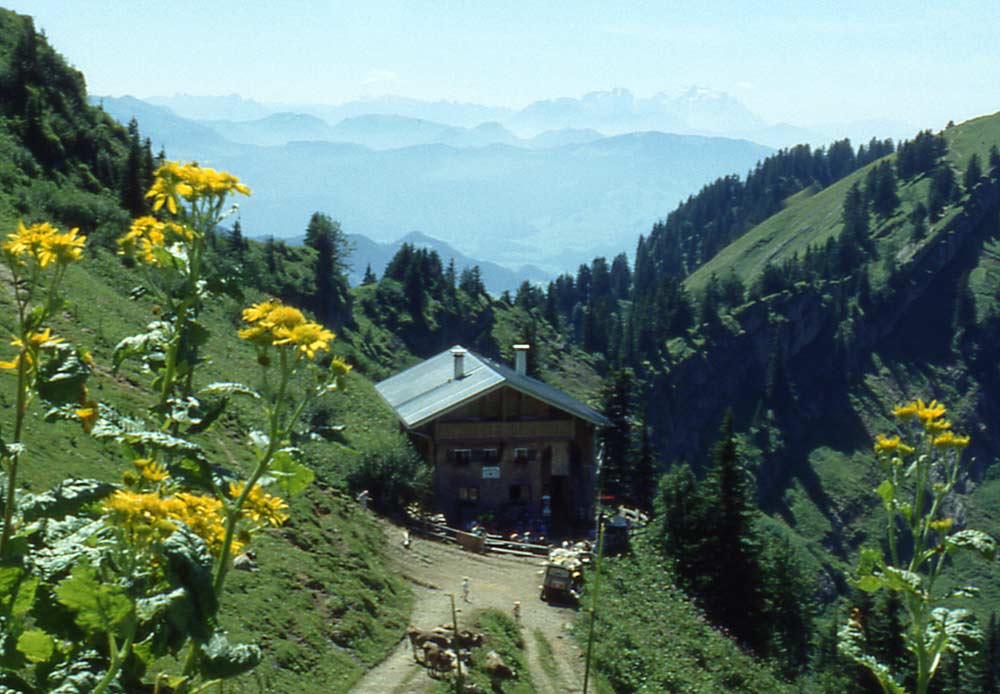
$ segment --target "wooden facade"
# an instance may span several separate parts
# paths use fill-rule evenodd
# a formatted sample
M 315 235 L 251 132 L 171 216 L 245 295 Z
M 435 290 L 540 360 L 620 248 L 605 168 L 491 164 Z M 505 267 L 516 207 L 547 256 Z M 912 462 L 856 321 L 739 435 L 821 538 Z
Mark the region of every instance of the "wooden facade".
M 546 534 L 561 535 L 588 529 L 592 522 L 595 482 L 595 424 L 512 387 L 505 385 L 480 396 L 410 431 L 412 438 L 434 469 L 435 506 L 453 523 L 460 525 L 487 518 L 500 527 L 541 528 Z

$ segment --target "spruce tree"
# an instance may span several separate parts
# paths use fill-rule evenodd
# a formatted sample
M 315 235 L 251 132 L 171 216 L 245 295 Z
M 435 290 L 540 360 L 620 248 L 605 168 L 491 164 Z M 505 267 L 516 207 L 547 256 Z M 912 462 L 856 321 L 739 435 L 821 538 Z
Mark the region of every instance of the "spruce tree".
M 373 271 L 370 263 L 368 263 L 362 280 L 362 285 L 367 285 L 374 284 L 378 281 Z
M 616 502 L 630 502 L 632 494 L 631 466 L 632 460 L 632 427 L 634 379 L 631 370 L 623 369 L 613 373 L 605 383 L 600 395 L 602 413 L 612 422 L 612 426 L 601 429 L 600 440 L 603 445 L 603 459 L 600 472 L 600 486 L 603 494 L 613 496 Z
M 730 630 L 737 639 L 758 653 L 765 652 L 765 626 L 760 620 L 764 605 L 761 570 L 761 547 L 754 528 L 756 508 L 749 479 L 738 455 L 731 411 L 726 411 L 720 431 L 720 438 L 713 451 L 713 466 L 703 486 L 706 507 L 712 511 L 706 520 L 705 537 L 701 550 L 704 567 L 700 582 L 706 610 L 713 622 Z
M 963 179 L 963 186 L 966 191 L 970 192 L 982 177 L 982 166 L 978 154 L 974 153 L 970 158 L 965 171 Z

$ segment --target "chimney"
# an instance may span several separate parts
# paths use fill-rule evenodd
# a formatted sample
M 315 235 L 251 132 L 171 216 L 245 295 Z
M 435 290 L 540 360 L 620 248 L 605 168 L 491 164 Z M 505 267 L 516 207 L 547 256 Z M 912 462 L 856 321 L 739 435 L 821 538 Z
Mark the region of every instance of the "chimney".
M 527 367 L 527 353 L 531 346 L 527 344 L 514 344 L 513 348 L 515 352 L 515 369 L 517 374 L 522 375 L 526 375 Z
M 461 379 L 465 376 L 464 367 L 464 359 L 466 352 L 465 348 L 457 347 L 451 350 L 454 361 L 454 379 L 457 380 Z

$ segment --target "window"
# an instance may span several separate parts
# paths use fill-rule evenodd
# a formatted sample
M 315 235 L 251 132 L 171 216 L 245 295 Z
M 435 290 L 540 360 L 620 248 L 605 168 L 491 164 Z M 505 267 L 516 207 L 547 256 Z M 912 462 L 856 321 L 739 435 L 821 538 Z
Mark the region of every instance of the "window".
M 485 464 L 489 465 L 498 463 L 500 458 L 499 453 L 499 449 L 495 448 L 485 448 L 480 451 L 479 459 Z
M 530 500 L 531 496 L 531 489 L 530 485 L 522 484 L 517 484 L 509 486 L 509 500 L 513 502 Z
M 455 464 L 467 464 L 471 462 L 472 458 L 472 449 L 451 449 L 447 455 L 448 461 Z
M 514 456 L 515 462 L 525 463 L 530 462 L 535 460 L 537 456 L 537 450 L 530 448 L 514 448 Z
M 458 499 L 460 502 L 475 503 L 479 501 L 479 487 L 458 487 Z

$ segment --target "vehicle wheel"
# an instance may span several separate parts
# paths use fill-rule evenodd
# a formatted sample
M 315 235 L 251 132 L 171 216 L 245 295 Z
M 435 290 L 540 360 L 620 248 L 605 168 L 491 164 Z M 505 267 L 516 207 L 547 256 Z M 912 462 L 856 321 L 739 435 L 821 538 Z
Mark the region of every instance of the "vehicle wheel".
M 546 588 L 541 589 L 540 599 L 543 601 L 547 602 L 548 600 L 548 592 Z

